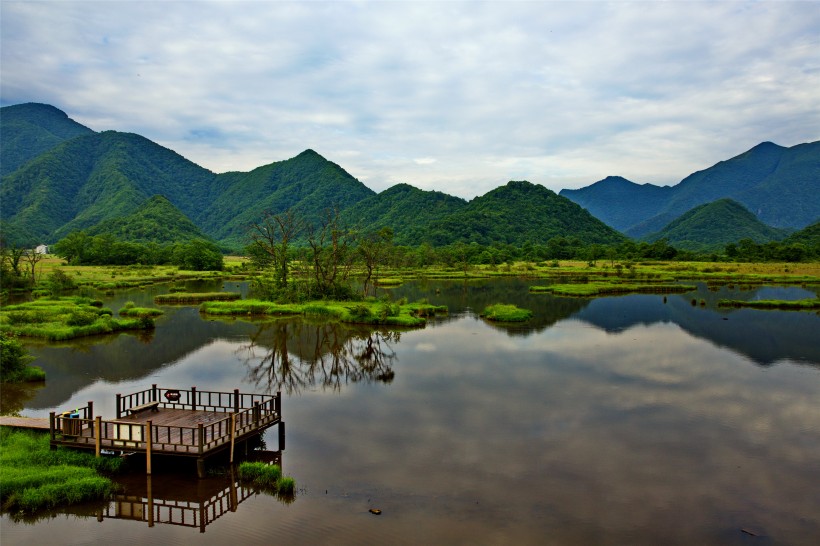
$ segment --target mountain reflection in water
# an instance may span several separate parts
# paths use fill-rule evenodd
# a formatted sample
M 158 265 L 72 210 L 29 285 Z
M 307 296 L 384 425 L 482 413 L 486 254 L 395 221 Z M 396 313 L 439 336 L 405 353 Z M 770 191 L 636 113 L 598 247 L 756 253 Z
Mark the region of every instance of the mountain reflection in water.
M 2 517 L 2 544 L 105 543 L 127 539 L 134 543 L 363 544 L 442 544 L 465 543 L 585 545 L 590 544 L 741 544 L 748 540 L 777 544 L 809 544 L 820 535 L 820 403 L 820 357 L 817 340 L 820 318 L 816 313 L 716 308 L 718 298 L 753 299 L 759 291 L 701 286 L 684 295 L 635 295 L 594 299 L 561 298 L 527 292 L 530 281 L 509 279 L 504 281 L 411 283 L 391 291 L 394 298 L 422 299 L 451 308 L 448 316 L 432 320 L 426 328 L 400 333 L 302 321 L 209 320 L 192 308 L 167 308 L 150 343 L 122 335 L 103 344 L 34 348 L 50 380 L 27 401 L 20 413 L 37 415 L 93 400 L 103 415 L 116 392 L 131 392 L 155 383 L 223 390 L 284 391 L 283 418 L 288 424 L 288 473 L 297 480 L 297 501 L 286 506 L 267 496 L 248 497 L 237 511 L 215 521 L 205 533 L 169 525 L 149 527 L 115 519 L 99 526 L 95 518 L 51 519 L 26 527 Z M 486 323 L 476 314 L 491 303 L 512 303 L 535 312 L 532 321 L 515 325 Z M 809 297 L 803 288 L 772 289 L 789 297 Z M 368 509 L 382 509 L 377 518 Z

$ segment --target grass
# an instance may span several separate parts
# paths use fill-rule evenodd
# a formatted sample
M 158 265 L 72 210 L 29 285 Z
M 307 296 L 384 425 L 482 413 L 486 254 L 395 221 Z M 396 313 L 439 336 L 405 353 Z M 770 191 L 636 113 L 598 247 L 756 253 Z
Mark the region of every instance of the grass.
M 200 307 L 200 313 L 216 316 L 302 316 L 355 324 L 385 325 L 409 327 L 417 327 L 424 326 L 428 317 L 447 312 L 447 307 L 421 303 L 388 302 L 383 300 L 372 300 L 356 302 L 343 302 L 323 301 L 300 304 L 282 304 L 252 299 L 229 302 L 205 302 Z
M 564 296 L 586 297 L 635 293 L 650 293 L 654 294 L 669 293 L 682 293 L 697 289 L 695 285 L 675 284 L 637 283 L 605 282 L 593 281 L 584 283 L 562 283 L 546 286 L 531 286 L 529 290 L 533 293 L 551 293 Z
M 119 458 L 97 458 L 88 454 L 61 448 L 52 451 L 49 446 L 49 439 L 47 434 L 0 427 L 0 495 L 3 511 L 33 513 L 41 510 L 107 498 L 114 489 L 113 483 L 103 475 L 119 471 L 123 460 Z
M 249 483 L 258 488 L 266 491 L 273 492 L 283 500 L 288 501 L 292 501 L 295 491 L 295 480 L 291 477 L 283 476 L 281 469 L 278 465 L 271 465 L 261 462 L 243 462 L 239 464 L 238 475 L 240 481 Z
M 718 303 L 718 307 L 736 307 L 734 308 L 746 307 L 760 309 L 797 310 L 811 310 L 820 309 L 820 298 L 813 299 L 791 300 L 753 300 L 749 301 L 720 299 Z
M 239 293 L 231 292 L 191 293 L 185 292 L 177 292 L 154 296 L 154 302 L 158 304 L 197 304 L 210 301 L 229 301 L 238 300 L 241 296 Z
M 534 316 L 532 312 L 526 309 L 522 309 L 512 304 L 494 304 L 486 307 L 480 316 L 487 320 L 499 322 L 522 322 L 527 320 Z
M 103 308 L 99 301 L 77 296 L 73 297 L 45 298 L 16 305 L 3 306 L 0 310 L 0 331 L 11 333 L 18 336 L 40 338 L 52 341 L 61 341 L 86 336 L 129 330 L 150 329 L 154 327 L 154 321 L 145 315 L 134 318 L 114 319 L 110 309 Z

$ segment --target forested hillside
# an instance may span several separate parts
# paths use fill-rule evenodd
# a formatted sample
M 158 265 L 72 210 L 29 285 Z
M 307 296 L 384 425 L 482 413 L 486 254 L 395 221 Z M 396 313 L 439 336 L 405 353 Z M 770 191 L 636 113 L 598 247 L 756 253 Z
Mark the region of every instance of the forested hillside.
M 31 103 L 3 107 L 0 116 L 0 166 L 0 175 L 6 175 L 16 170 L 28 161 L 69 139 L 79 136 L 93 133 L 94 131 L 72 120 L 62 111 L 50 105 Z
M 783 239 L 788 233 L 784 230 L 771 227 L 762 223 L 747 209 L 732 199 L 721 199 L 714 202 L 700 205 L 685 213 L 673 221 L 662 230 L 648 237 L 649 242 L 664 239 L 678 248 L 689 250 L 706 251 L 722 250 L 727 244 L 746 239 L 759 243 Z

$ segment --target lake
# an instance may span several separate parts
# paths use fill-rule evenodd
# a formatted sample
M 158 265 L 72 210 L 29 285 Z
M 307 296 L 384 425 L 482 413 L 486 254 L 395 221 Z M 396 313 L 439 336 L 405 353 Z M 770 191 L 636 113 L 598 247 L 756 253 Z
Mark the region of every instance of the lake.
M 394 296 L 449 306 L 450 314 L 432 321 L 423 329 L 396 332 L 290 320 L 245 322 L 203 319 L 195 307 L 166 307 L 154 333 L 97 338 L 31 348 L 49 378 L 44 389 L 3 390 L 3 410 L 38 417 L 95 402 L 95 413 L 113 417 L 115 393 L 131 393 L 152 386 L 250 392 L 282 392 L 287 445 L 280 454 L 284 471 L 298 482 L 294 502 L 235 488 L 224 474 L 197 481 L 192 462 L 185 476 L 163 468 L 149 479 L 139 472 L 121 479 L 124 495 L 161 506 L 188 504 L 195 520 L 187 526 L 162 523 L 162 511 L 150 527 L 134 504 L 83 506 L 24 523 L 2 515 L 0 535 L 3 544 L 353 544 L 810 544 L 820 536 L 820 318 L 817 313 L 716 308 L 717 299 L 814 298 L 815 292 L 797 287 L 699 289 L 683 295 L 633 295 L 589 300 L 528 294 L 526 280 L 472 282 L 413 282 L 392 291 Z M 476 316 L 487 304 L 512 302 L 536 313 L 529 322 L 518 325 L 488 324 Z M 147 306 L 166 286 L 105 297 L 105 304 L 116 311 L 128 300 Z M 275 427 L 262 438 L 268 452 L 280 449 Z M 223 499 L 232 495 L 242 500 L 225 511 Z M 244 284 L 227 282 L 224 289 L 247 292 Z

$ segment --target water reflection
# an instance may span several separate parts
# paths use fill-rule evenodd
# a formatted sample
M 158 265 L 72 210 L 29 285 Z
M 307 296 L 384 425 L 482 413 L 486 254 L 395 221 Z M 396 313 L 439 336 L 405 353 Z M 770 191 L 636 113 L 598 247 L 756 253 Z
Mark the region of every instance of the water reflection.
M 313 323 L 293 320 L 258 324 L 256 331 L 250 334 L 248 343 L 240 345 L 237 352 L 243 355 L 248 382 L 264 392 L 282 391 L 292 395 L 308 388 L 319 387 L 339 392 L 343 385 L 365 381 L 391 383 L 395 376 L 393 366 L 397 357 L 393 345 L 400 341 L 401 333 L 397 331 L 352 328 L 336 323 Z

